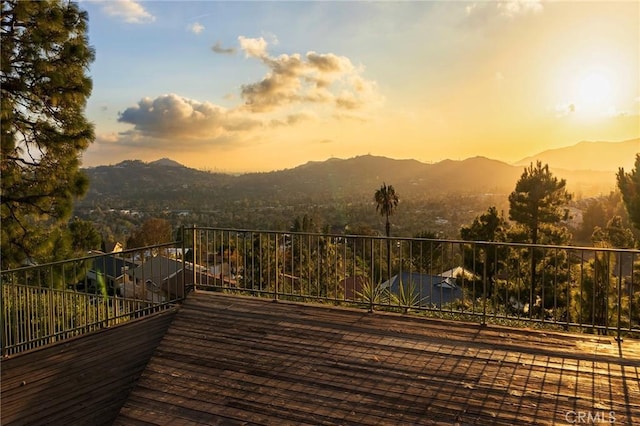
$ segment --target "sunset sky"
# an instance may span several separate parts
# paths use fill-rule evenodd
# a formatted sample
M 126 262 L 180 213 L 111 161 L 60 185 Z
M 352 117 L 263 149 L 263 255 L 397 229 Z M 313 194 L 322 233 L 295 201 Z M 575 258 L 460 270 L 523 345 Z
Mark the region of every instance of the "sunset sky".
M 268 171 L 294 167 L 307 162 L 369 154 L 398 158 L 413 158 L 425 162 L 484 156 L 512 163 L 543 150 L 572 145 L 584 140 L 620 141 L 640 137 L 640 2 L 509 1 L 501 2 L 278 2 L 154 1 L 81 1 L 80 6 L 89 12 L 89 39 L 97 54 L 89 72 L 95 85 L 86 112 L 95 127 L 97 139 L 82 157 L 84 167 L 116 163 L 126 159 L 155 160 L 166 156 L 190 167 L 225 172 Z

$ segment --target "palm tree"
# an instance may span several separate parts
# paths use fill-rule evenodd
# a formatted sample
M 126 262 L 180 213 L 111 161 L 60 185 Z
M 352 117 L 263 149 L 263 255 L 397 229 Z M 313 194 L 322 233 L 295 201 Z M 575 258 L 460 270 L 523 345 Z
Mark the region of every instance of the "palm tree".
M 389 218 L 394 212 L 398 204 L 399 199 L 392 185 L 387 186 L 383 181 L 382 187 L 375 192 L 374 197 L 376 204 L 376 211 L 386 218 L 385 228 L 387 240 L 387 276 L 390 283 L 391 278 L 391 250 L 390 229 L 390 223 Z
M 387 186 L 384 182 L 380 188 L 381 189 L 376 190 L 374 197 L 376 204 L 376 209 L 381 215 L 386 217 L 386 222 L 385 226 L 386 236 L 390 237 L 390 225 L 389 218 L 394 212 L 398 205 L 399 199 L 392 185 Z

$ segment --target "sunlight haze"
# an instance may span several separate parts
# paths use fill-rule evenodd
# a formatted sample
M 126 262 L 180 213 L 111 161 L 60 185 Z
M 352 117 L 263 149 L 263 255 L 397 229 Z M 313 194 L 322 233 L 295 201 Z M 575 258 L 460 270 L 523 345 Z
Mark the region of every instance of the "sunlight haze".
M 94 85 L 86 113 L 95 126 L 97 139 L 83 156 L 83 167 L 112 164 L 128 159 L 151 161 L 165 156 L 190 167 L 228 172 L 271 171 L 334 157 L 345 158 L 366 154 L 415 159 L 426 162 L 482 156 L 512 163 L 539 152 L 589 141 L 621 141 L 640 137 L 640 2 L 549 2 L 525 1 L 485 2 L 284 2 L 148 1 L 81 1 L 81 7 L 89 12 L 89 37 L 97 57 L 90 70 Z

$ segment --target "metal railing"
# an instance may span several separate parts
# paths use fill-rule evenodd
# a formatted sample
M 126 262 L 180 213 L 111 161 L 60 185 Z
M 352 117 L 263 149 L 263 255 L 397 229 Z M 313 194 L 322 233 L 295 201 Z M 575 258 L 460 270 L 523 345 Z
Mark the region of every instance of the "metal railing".
M 6 355 L 34 348 L 164 309 L 182 300 L 190 288 L 246 294 L 280 300 L 328 303 L 405 312 L 413 311 L 443 318 L 518 326 L 546 327 L 568 331 L 640 337 L 640 250 L 409 238 L 208 228 L 183 229 L 182 241 L 115 253 L 103 253 L 66 261 L 5 271 L 0 274 L 2 289 L 2 354 Z
M 186 292 L 182 272 L 194 267 L 184 260 L 182 242 L 170 243 L 113 253 L 97 253 L 84 257 L 47 264 L 4 271 L 0 275 L 2 291 L 0 326 L 1 330 L 2 356 L 9 355 L 40 347 L 167 309 L 183 298 Z
M 559 330 L 640 337 L 640 250 L 469 241 L 289 232 L 277 232 L 230 229 L 198 228 L 191 235 L 197 263 L 207 268 L 208 273 L 193 278 L 196 288 L 249 294 L 276 299 L 318 302 L 364 306 L 370 310 L 379 309 L 420 312 L 433 316 L 519 326 L 546 327 Z

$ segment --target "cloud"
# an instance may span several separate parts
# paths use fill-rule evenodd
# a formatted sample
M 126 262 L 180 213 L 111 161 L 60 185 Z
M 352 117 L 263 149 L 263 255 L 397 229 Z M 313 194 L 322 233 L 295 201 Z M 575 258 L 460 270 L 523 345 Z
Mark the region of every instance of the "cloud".
M 543 6 L 540 0 L 510 0 L 512 1 L 497 2 L 496 5 L 501 15 L 509 18 L 513 18 L 520 15 L 524 15 L 532 13 L 539 13 L 543 11 Z
M 543 6 L 541 0 L 510 0 L 497 2 L 487 1 L 474 2 L 465 6 L 465 12 L 468 17 L 476 20 L 485 21 L 493 18 L 497 16 L 509 19 L 513 19 L 519 16 L 541 13 L 543 10 Z
M 233 54 L 237 51 L 236 50 L 235 48 L 223 48 L 221 45 L 220 41 L 217 41 L 211 48 L 213 52 L 221 54 Z
M 556 117 L 564 117 L 569 115 L 575 113 L 576 109 L 575 104 L 573 103 L 565 103 L 563 104 L 559 104 L 555 106 L 555 113 Z
M 108 15 L 114 17 L 121 19 L 126 23 L 141 24 L 155 21 L 156 17 L 147 12 L 141 4 L 134 0 L 109 0 L 107 1 L 98 1 L 98 3 L 102 4 L 102 11 Z
M 245 107 L 252 112 L 269 112 L 288 105 L 301 103 L 332 104 L 338 108 L 355 109 L 381 102 L 383 98 L 378 94 L 376 83 L 362 78 L 363 68 L 357 67 L 346 57 L 333 54 L 310 51 L 303 55 L 298 53 L 290 54 L 282 54 L 276 57 L 270 56 L 267 51 L 268 44 L 262 37 L 251 39 L 239 36 L 240 46 L 247 58 L 257 58 L 270 70 L 261 81 L 241 86 L 241 95 L 245 102 Z
M 198 22 L 194 22 L 194 23 L 187 26 L 187 30 L 195 34 L 199 34 L 206 28 Z
M 261 58 L 266 56 L 267 41 L 262 37 L 258 38 L 246 38 L 243 36 L 239 36 L 238 39 L 240 46 L 240 48 L 244 51 L 247 58 L 254 57 Z
M 110 132 L 112 133 L 105 133 L 97 134 L 96 137 L 96 143 L 101 144 L 113 144 L 118 142 L 119 138 L 118 134 L 114 132 Z
M 154 97 L 146 97 L 119 113 L 118 122 L 131 125 L 130 130 L 114 135 L 98 138 L 98 143 L 104 144 L 146 147 L 158 146 L 167 149 L 182 147 L 196 148 L 206 146 L 236 143 L 248 143 L 269 137 L 264 133 L 282 127 L 291 127 L 328 117 L 351 120 L 366 121 L 370 107 L 378 105 L 383 99 L 378 90 L 376 82 L 363 78 L 364 68 L 353 64 L 347 57 L 329 53 L 307 52 L 304 56 L 298 53 L 270 56 L 267 49 L 270 44 L 263 38 L 247 38 L 240 35 L 238 39 L 240 48 L 248 60 L 257 60 L 269 70 L 260 81 L 241 85 L 239 103 L 234 107 L 227 108 L 210 102 L 191 99 L 175 94 L 166 94 Z M 219 41 L 211 49 L 218 53 L 234 53 L 235 49 L 223 48 Z M 225 95 L 226 100 L 236 99 Z
M 305 121 L 313 121 L 317 119 L 317 117 L 315 114 L 308 112 L 304 112 L 298 113 L 288 115 L 285 119 L 272 119 L 270 122 L 270 126 L 273 127 L 290 126 L 298 124 Z
M 207 102 L 201 102 L 179 96 L 175 94 L 166 94 L 153 99 L 147 97 L 140 100 L 137 105 L 128 108 L 119 115 L 118 121 L 134 125 L 133 129 L 121 134 L 121 142 L 134 144 L 147 138 L 166 141 L 172 143 L 178 140 L 191 143 L 211 142 L 235 132 L 247 131 L 263 125 L 261 121 Z

